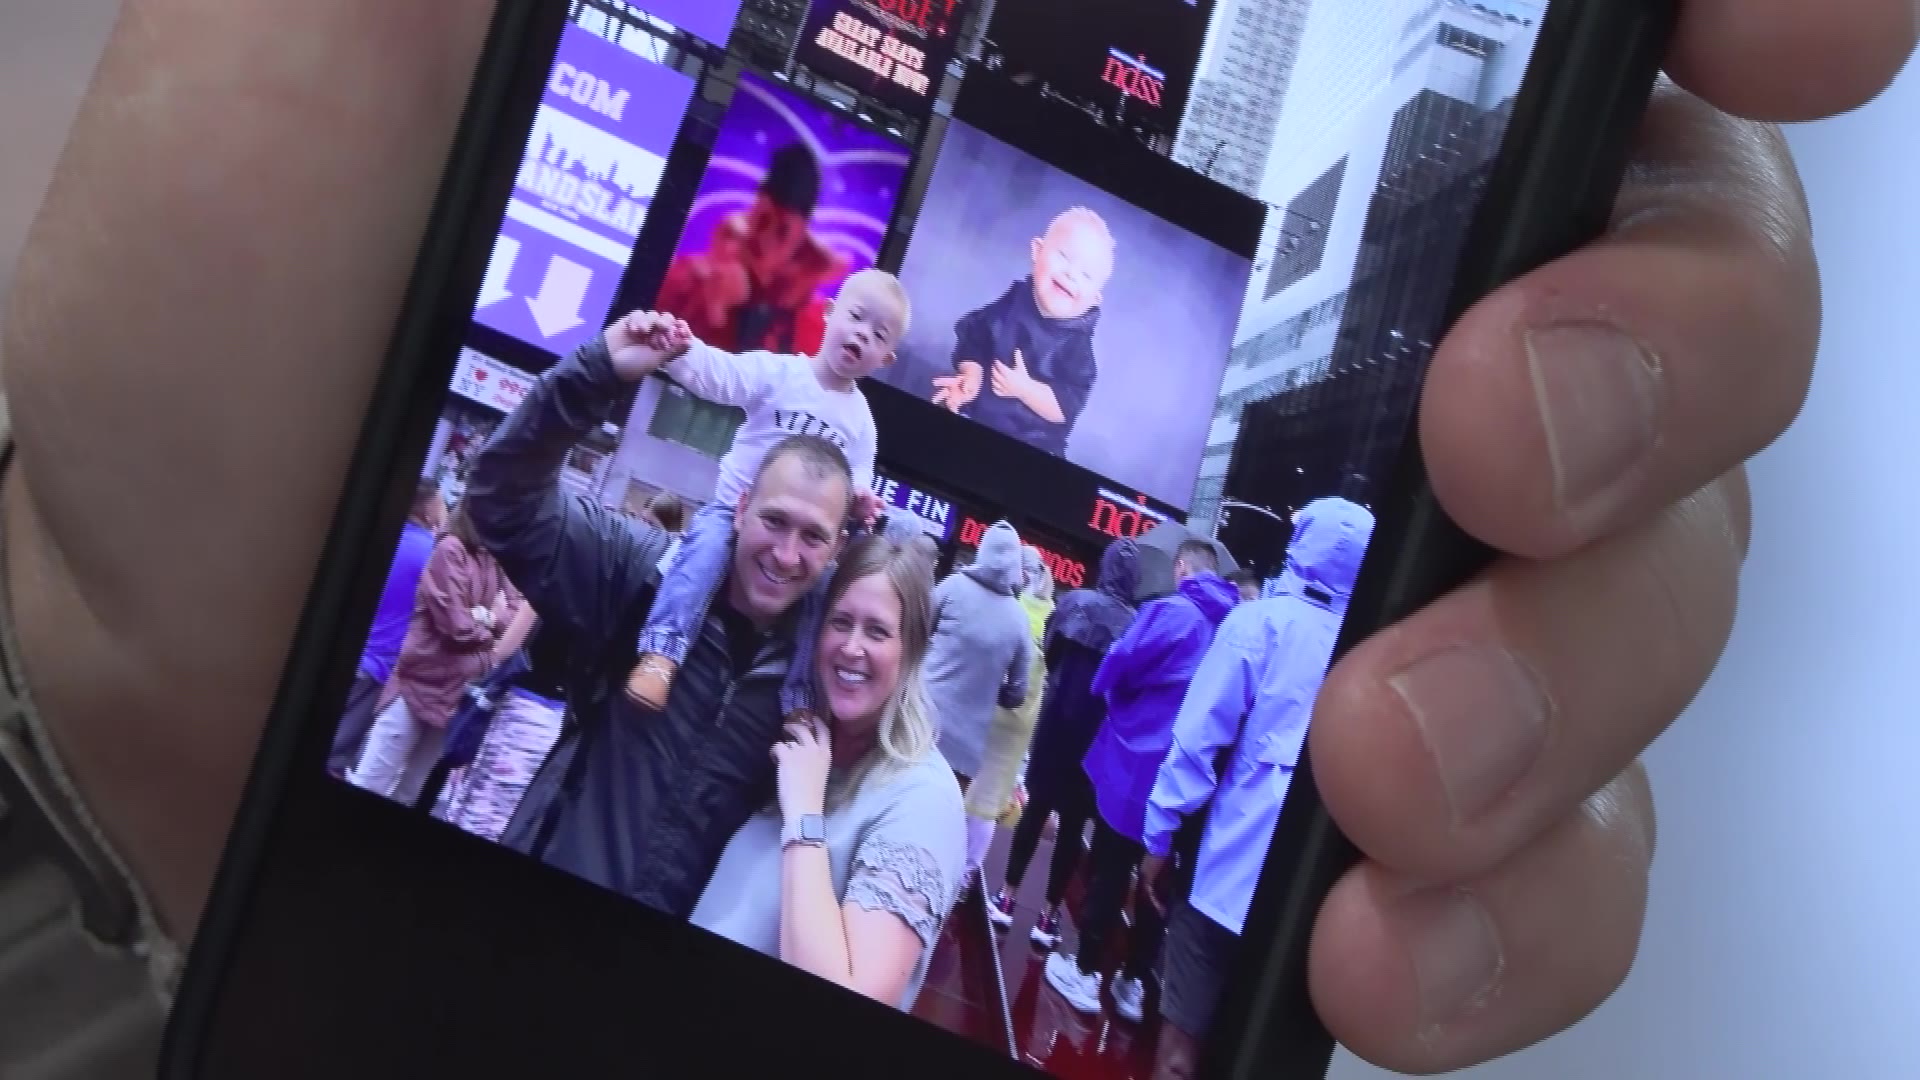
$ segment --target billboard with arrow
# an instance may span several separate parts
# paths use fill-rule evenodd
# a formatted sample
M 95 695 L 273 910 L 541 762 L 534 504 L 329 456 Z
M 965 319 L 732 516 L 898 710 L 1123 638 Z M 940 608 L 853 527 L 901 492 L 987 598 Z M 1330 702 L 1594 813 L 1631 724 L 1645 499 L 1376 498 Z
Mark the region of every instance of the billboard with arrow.
M 694 90 L 692 79 L 649 61 L 579 26 L 569 25 L 541 103 L 476 308 L 478 322 L 556 355 L 565 355 L 604 326 Z

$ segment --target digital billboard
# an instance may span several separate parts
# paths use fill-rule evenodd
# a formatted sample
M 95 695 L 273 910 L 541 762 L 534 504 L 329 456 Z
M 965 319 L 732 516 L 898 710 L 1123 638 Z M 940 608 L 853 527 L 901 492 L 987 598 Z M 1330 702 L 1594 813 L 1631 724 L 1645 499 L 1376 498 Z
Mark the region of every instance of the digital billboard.
M 1214 0 L 1049 0 L 998 4 L 988 28 L 985 56 L 987 69 L 1025 85 L 1044 87 L 1110 117 L 1172 134 L 1183 116 L 1215 6 Z
M 663 174 L 666 162 L 694 91 L 694 81 L 575 25 L 568 26 L 547 84 L 476 306 L 475 321 L 556 355 L 565 355 L 604 326 Z
M 896 363 L 878 377 L 889 385 L 1012 439 L 1174 506 L 1188 505 L 1210 429 L 1252 261 L 960 122 L 950 127 L 901 271 L 916 314 Z
M 768 80 L 745 73 L 714 144 L 713 153 L 655 306 L 686 320 L 700 339 L 721 349 L 809 353 L 818 348 L 829 301 L 849 274 L 875 264 L 913 159 L 908 147 L 858 124 L 845 114 Z
M 728 42 L 742 6 L 742 0 L 641 0 L 637 3 L 629 0 L 629 4 L 713 44 L 724 45 Z
M 909 114 L 925 114 L 937 94 L 965 17 L 973 6 L 971 0 L 813 0 L 800 42 L 798 59 L 805 65 Z

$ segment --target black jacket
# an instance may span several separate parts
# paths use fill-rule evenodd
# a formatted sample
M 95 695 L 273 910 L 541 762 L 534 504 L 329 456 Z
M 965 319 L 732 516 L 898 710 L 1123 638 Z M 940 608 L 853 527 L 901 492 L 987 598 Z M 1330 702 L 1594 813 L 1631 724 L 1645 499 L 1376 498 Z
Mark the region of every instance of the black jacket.
M 559 475 L 574 442 L 606 421 L 622 389 L 598 338 L 544 376 L 477 459 L 469 480 L 466 505 L 477 535 L 546 623 L 567 639 L 574 654 L 565 678 L 568 722 L 557 747 L 539 772 L 503 840 L 506 845 L 677 917 L 689 915 L 733 833 L 774 795 L 774 766 L 768 751 L 783 729 L 778 695 L 791 655 L 791 634 L 760 635 L 731 612 L 712 615 L 678 675 L 666 714 L 647 713 L 628 702 L 621 689 L 636 659 L 635 646 L 651 604 L 667 536 L 563 491 Z
M 1093 391 L 1099 373 L 1092 343 L 1101 312 L 1097 307 L 1077 319 L 1057 320 L 1046 317 L 1036 303 L 1032 279 L 1021 279 L 998 300 L 961 318 L 956 325 L 955 367 L 964 362 L 980 363 L 984 372 L 980 395 L 960 414 L 1057 457 L 1065 457 L 1069 439 Z M 1016 349 L 1020 352 L 1032 377 L 1052 388 L 1066 422 L 1056 425 L 1045 420 L 1021 402 L 994 394 L 992 386 L 993 365 L 1000 362 L 1012 366 Z
M 1046 661 L 1050 675 L 1031 746 L 1026 780 L 1034 797 L 1050 800 L 1088 785 L 1082 763 L 1106 717 L 1106 701 L 1090 687 L 1105 655 L 1065 637 L 1055 636 L 1047 648 Z

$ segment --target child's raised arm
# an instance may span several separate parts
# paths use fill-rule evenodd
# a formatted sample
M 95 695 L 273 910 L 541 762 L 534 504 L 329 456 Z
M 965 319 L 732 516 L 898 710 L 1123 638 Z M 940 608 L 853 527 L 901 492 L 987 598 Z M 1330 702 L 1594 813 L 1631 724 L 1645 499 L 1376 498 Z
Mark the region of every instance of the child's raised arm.
M 659 371 L 677 357 L 685 353 L 693 343 L 691 331 L 684 322 L 668 315 L 649 311 L 637 311 L 613 323 L 604 334 L 615 372 L 624 382 L 635 383 Z

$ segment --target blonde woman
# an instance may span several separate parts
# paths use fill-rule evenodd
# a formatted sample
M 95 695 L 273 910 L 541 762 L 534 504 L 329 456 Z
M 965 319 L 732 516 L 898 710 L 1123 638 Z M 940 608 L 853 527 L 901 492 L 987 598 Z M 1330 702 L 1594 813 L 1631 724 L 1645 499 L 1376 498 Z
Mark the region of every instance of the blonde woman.
M 1022 550 L 1023 589 L 1019 600 L 1028 617 L 1033 646 L 1025 700 L 1017 708 L 997 708 L 988 732 L 979 770 L 964 795 L 968 819 L 968 843 L 965 881 L 971 884 L 990 848 L 999 821 L 1005 816 L 1012 801 L 1034 733 L 1044 694 L 1046 674 L 1043 646 L 1045 630 L 1054 608 L 1054 581 L 1038 549 L 1028 546 Z
M 876 536 L 856 542 L 842 558 L 832 583 L 814 658 L 822 721 L 790 725 L 772 752 L 778 766 L 778 802 L 748 821 L 732 838 L 690 919 L 694 924 L 906 1012 L 916 1001 L 944 921 L 954 902 L 965 859 L 965 817 L 959 784 L 935 745 L 935 725 L 920 678 L 932 630 L 932 576 L 922 555 Z

